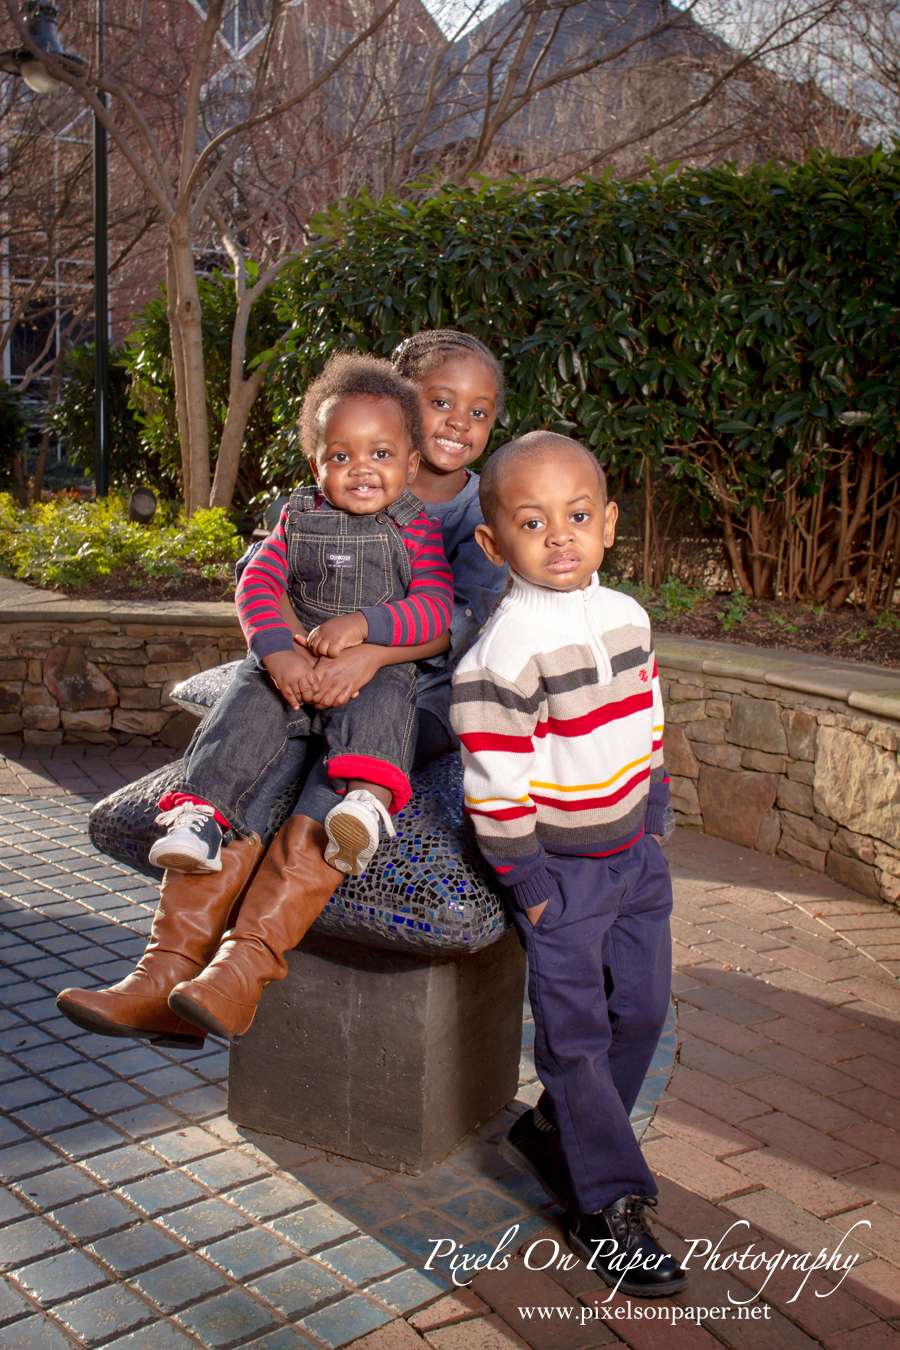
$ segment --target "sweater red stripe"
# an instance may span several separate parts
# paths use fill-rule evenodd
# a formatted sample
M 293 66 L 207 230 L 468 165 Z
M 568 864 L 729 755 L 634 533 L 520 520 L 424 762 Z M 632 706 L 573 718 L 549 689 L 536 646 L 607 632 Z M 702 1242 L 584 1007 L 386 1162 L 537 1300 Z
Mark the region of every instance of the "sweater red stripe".
M 505 735 L 494 733 L 482 732 L 478 733 L 458 734 L 462 744 L 465 748 L 473 753 L 492 751 L 531 755 L 534 749 L 531 737 Z
M 471 817 L 480 816 L 495 820 L 512 820 L 536 814 L 536 807 L 532 805 L 523 805 L 497 810 L 482 810 L 472 807 L 467 807 L 467 812 Z
M 653 706 L 653 692 L 649 687 L 646 691 L 621 699 L 616 702 L 601 706 L 582 716 L 570 719 L 549 718 L 543 722 L 538 722 L 533 735 L 538 738 L 554 735 L 569 737 L 588 735 L 597 728 L 611 723 Z

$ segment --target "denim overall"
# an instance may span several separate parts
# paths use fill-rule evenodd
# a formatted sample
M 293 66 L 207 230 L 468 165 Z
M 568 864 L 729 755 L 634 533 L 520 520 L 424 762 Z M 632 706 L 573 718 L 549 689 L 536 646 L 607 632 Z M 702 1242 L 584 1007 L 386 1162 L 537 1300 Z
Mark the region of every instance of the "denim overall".
M 300 799 L 296 811 L 320 819 L 339 799 L 338 791 L 348 778 L 380 783 L 392 790 L 394 811 L 410 798 L 409 777 L 415 743 L 416 666 L 410 662 L 384 667 L 343 707 L 318 710 L 307 704 L 295 710 L 285 701 L 266 670 L 251 652 L 242 664 L 229 688 L 196 732 L 184 755 L 184 777 L 177 790 L 192 793 L 216 807 L 237 832 L 265 834 L 270 808 L 284 791 L 310 770 L 324 747 L 328 781 L 320 774 L 313 807 Z M 290 601 L 307 631 L 330 618 L 406 597 L 412 570 L 400 530 L 422 512 L 421 502 L 406 490 L 397 501 L 374 515 L 353 515 L 327 506 L 315 511 L 316 489 L 300 488 L 290 500 L 286 524 Z

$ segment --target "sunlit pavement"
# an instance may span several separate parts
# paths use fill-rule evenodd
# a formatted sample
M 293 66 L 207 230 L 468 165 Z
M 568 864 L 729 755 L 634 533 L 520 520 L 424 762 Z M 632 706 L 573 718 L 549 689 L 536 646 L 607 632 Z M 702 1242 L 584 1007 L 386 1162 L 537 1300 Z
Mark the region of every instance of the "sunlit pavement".
M 900 1040 L 900 919 L 889 910 L 789 864 L 683 831 L 670 852 L 676 877 L 675 958 L 681 1056 L 651 1125 L 646 1124 L 671 1069 L 675 1027 L 668 1028 L 634 1119 L 661 1187 L 658 1232 L 680 1257 L 694 1244 L 689 1291 L 654 1305 L 658 1319 L 681 1310 L 678 1326 L 615 1315 L 635 1302 L 609 1291 L 581 1262 L 539 1271 L 550 1253 L 566 1254 L 559 1212 L 532 1180 L 508 1169 L 493 1144 L 514 1117 L 502 1112 L 423 1178 L 404 1177 L 231 1126 L 225 1115 L 226 1050 L 211 1040 L 201 1053 L 166 1051 L 82 1033 L 55 1011 L 54 994 L 61 986 L 109 984 L 127 972 L 141 949 L 157 894 L 145 880 L 95 853 L 86 836 L 90 802 L 160 764 L 162 751 L 121 750 L 102 756 L 73 746 L 0 762 L 2 960 L 0 1172 L 7 1186 L 0 1195 L 0 1346 L 7 1350 L 108 1346 L 153 1350 L 187 1347 L 337 1347 L 365 1338 L 366 1349 L 479 1350 L 525 1343 L 537 1350 L 581 1350 L 622 1340 L 632 1345 L 835 1347 L 886 1350 L 900 1342 L 894 1319 L 900 1316 Z M 842 1250 L 860 1254 L 834 1294 L 841 1270 L 816 1271 L 796 1298 L 803 1272 L 779 1270 L 767 1278 L 758 1319 L 736 1316 L 733 1301 L 751 1299 L 769 1270 L 735 1266 L 740 1252 L 833 1253 L 848 1229 Z M 454 1289 L 447 1260 L 423 1268 L 437 1238 L 455 1240 L 458 1255 L 486 1259 L 516 1225 L 506 1269 L 481 1270 L 469 1288 Z M 537 1097 L 526 1008 L 519 1110 Z M 554 1316 L 534 1321 L 521 1307 L 551 1306 Z M 716 1257 L 700 1259 L 726 1234 Z

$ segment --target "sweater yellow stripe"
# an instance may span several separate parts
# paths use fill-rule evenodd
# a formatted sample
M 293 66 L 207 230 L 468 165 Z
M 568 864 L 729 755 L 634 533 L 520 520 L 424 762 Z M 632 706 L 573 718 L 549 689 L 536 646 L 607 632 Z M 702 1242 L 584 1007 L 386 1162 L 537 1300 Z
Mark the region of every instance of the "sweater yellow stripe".
M 561 792 L 579 792 L 603 789 L 609 787 L 625 774 L 649 761 L 652 756 L 648 754 L 624 766 L 613 775 L 610 779 L 603 782 L 582 785 L 566 786 L 548 782 L 530 781 L 530 787 L 536 787 Z
M 464 794 L 464 800 L 471 805 L 479 805 L 494 801 L 509 801 L 526 802 L 530 801 L 530 795 L 526 793 L 522 796 L 517 798 L 493 797 L 482 799 L 477 799 Z

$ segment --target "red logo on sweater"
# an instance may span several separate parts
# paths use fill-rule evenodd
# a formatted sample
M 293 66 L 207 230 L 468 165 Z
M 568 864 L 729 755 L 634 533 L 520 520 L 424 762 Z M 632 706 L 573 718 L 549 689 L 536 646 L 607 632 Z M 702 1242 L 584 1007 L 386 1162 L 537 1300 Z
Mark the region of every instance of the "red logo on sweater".
M 643 683 L 648 682 L 648 675 L 645 669 L 641 669 L 639 672 L 639 677 Z

